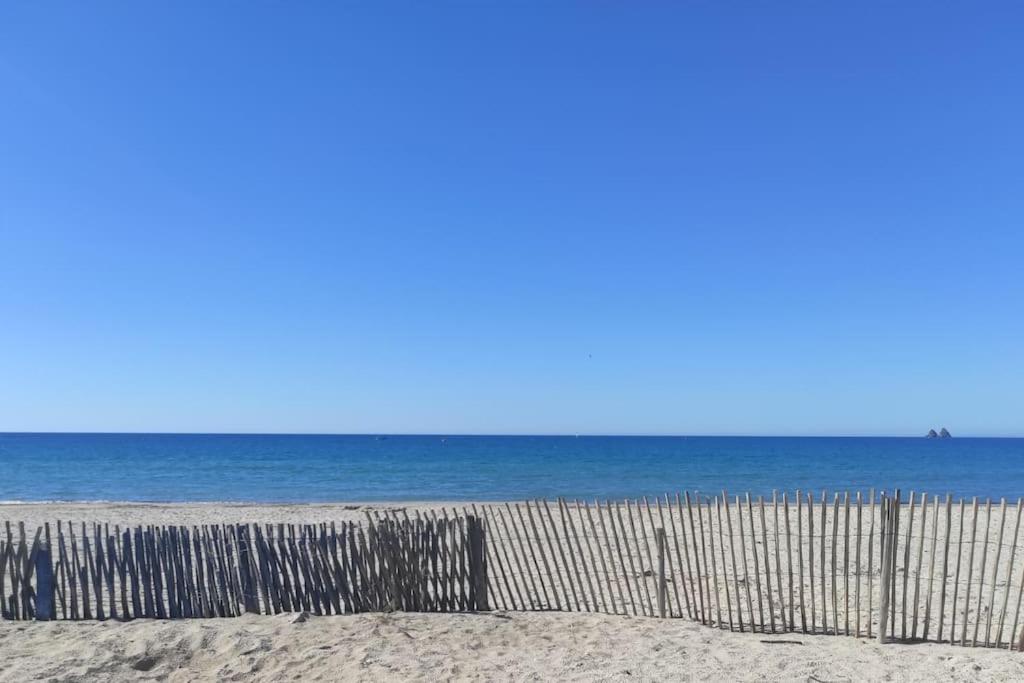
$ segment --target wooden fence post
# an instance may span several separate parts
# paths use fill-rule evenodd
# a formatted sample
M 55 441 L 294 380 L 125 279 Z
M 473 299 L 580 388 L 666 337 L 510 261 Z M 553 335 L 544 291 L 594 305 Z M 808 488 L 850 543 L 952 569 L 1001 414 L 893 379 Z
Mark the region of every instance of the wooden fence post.
M 657 576 L 658 580 L 658 605 L 660 618 L 666 618 L 666 602 L 667 586 L 665 574 L 665 548 L 666 544 L 664 528 L 658 527 L 655 532 L 657 544 L 658 560 L 658 572 Z
M 489 611 L 487 593 L 487 566 L 485 552 L 486 546 L 485 532 L 480 520 L 475 516 L 471 515 L 466 517 L 470 591 L 471 598 L 469 608 L 478 611 Z
M 53 597 L 54 593 L 53 572 L 50 544 L 43 542 L 37 544 L 35 554 L 36 594 L 35 619 L 41 621 L 51 620 L 55 618 Z

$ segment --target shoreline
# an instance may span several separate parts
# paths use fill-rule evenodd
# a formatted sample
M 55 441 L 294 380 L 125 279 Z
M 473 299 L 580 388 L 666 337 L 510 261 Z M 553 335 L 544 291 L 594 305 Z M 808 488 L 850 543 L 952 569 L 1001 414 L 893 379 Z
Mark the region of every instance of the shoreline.
M 92 501 L 88 502 L 0 502 L 0 521 L 23 522 L 28 526 L 39 525 L 45 522 L 66 521 L 131 525 L 175 525 L 253 523 L 303 523 L 314 524 L 322 522 L 365 521 L 366 512 L 411 509 L 440 512 L 443 508 L 449 510 L 472 506 L 502 504 L 491 501 L 455 501 L 294 503 L 206 502 L 166 503 L 124 501 Z

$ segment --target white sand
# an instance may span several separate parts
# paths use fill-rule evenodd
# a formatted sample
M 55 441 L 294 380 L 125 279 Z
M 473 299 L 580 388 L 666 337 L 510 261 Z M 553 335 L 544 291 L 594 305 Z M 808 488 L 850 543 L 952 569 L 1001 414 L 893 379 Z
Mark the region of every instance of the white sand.
M 496 612 L 489 614 L 390 614 L 298 618 L 288 615 L 180 621 L 0 623 L 0 681 L 50 680 L 93 681 L 116 680 L 550 680 L 789 680 L 812 681 L 892 680 L 1024 680 L 1024 655 L 1013 652 L 932 644 L 882 646 L 862 638 L 825 636 L 742 634 L 712 629 L 680 619 L 668 620 L 589 614 Z M 355 519 L 365 514 L 359 505 L 224 506 L 202 505 L 45 504 L 0 506 L 0 520 L 24 521 L 30 526 L 59 518 L 124 524 L 259 521 L 277 522 Z
M 1018 681 L 1024 679 L 1024 656 L 1010 652 L 934 645 L 885 645 L 845 637 L 730 634 L 683 621 L 592 615 L 533 613 L 483 615 L 408 614 L 313 617 L 296 624 L 296 615 L 253 616 L 231 619 L 119 623 L 0 623 L 0 681 L 52 680 L 73 681 L 142 680 L 326 680 L 333 681 L 426 680 L 776 680 L 821 681 L 898 680 L 989 680 Z M 796 641 L 803 644 L 767 644 L 762 641 Z

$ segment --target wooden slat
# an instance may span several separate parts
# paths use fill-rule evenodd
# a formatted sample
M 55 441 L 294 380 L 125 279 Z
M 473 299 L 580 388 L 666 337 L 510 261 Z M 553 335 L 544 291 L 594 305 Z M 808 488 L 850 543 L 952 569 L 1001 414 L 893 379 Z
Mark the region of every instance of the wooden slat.
M 1007 574 L 1006 589 L 995 640 L 995 646 L 999 647 L 1002 640 L 1003 629 L 1010 596 L 1018 536 L 1020 528 L 1021 516 L 1024 499 L 1019 498 L 1017 502 L 1017 512 L 1010 552 L 1010 557 L 1008 565 Z M 1011 630 L 1009 641 L 1012 644 L 1014 634 Z
M 891 541 L 894 512 L 893 508 L 894 504 L 887 495 L 883 493 L 881 513 L 882 522 L 879 531 L 879 538 L 882 543 L 881 552 L 882 572 L 879 581 L 879 642 L 884 644 L 886 637 L 886 625 L 889 620 L 889 583 L 890 557 L 892 553 L 892 546 Z
M 83 591 L 87 604 L 85 615 L 86 620 L 92 618 L 91 614 L 95 613 L 97 620 L 105 620 L 102 604 L 102 595 L 99 589 L 100 580 L 97 576 L 97 567 L 90 543 L 86 525 L 83 521 L 81 528 L 84 576 L 86 584 Z M 92 599 L 88 591 L 89 587 L 93 590 L 92 594 L 95 598 L 95 611 L 93 611 Z M 90 576 L 92 580 L 92 586 L 88 585 Z
M 754 565 L 754 578 L 755 580 L 759 619 L 762 632 L 766 631 L 767 627 L 764 615 L 761 583 L 759 561 L 757 550 L 756 534 L 754 526 L 754 514 L 750 492 L 746 492 L 746 503 L 748 516 L 751 542 L 751 547 Z
M 273 607 L 276 612 L 290 612 L 292 607 L 292 587 L 287 578 L 287 571 L 286 560 L 281 554 L 280 549 L 282 545 L 279 535 L 283 530 L 283 525 L 273 525 L 267 524 L 262 535 L 262 545 L 267 569 L 270 573 L 270 592 Z M 210 593 L 210 602 L 216 601 L 215 593 Z M 332 523 L 332 531 L 335 535 L 335 545 L 334 552 L 336 552 L 336 534 Z M 205 547 L 204 543 L 199 544 Z
M 449 531 L 446 519 L 438 517 L 436 511 L 431 510 L 429 518 L 435 534 L 433 541 L 436 545 L 437 566 L 438 582 L 435 597 L 438 608 L 441 612 L 453 611 L 456 609 L 453 599 L 453 579 L 451 575 L 451 567 L 450 550 L 448 542 Z M 357 609 L 363 609 L 360 605 Z
M 838 597 L 837 574 L 837 554 L 838 532 L 839 506 L 839 495 L 837 491 L 834 495 L 832 525 L 831 566 L 833 621 L 833 634 L 839 635 L 838 620 L 839 610 Z
M 701 623 L 707 624 L 710 620 L 711 599 L 710 592 L 706 590 L 706 583 L 707 563 L 703 540 L 703 529 L 701 525 L 701 536 L 698 537 L 694 523 L 692 506 L 689 492 L 684 492 L 693 549 L 693 556 L 695 568 L 695 579 L 701 607 Z M 701 581 L 701 561 L 703 557 L 705 581 Z M 707 598 L 707 602 L 705 607 L 705 594 Z M 677 507 L 679 502 L 677 492 Z M 700 506 L 698 500 L 698 515 Z
M 457 518 L 453 518 L 454 537 L 459 550 L 457 554 L 459 565 L 458 570 L 461 595 L 461 610 L 470 609 L 471 587 L 469 572 L 470 551 L 469 544 L 469 536 L 467 532 L 465 521 Z
M 736 508 L 738 516 L 736 530 L 738 533 L 740 549 L 740 559 L 743 569 L 743 581 L 747 602 L 747 612 L 749 619 L 751 631 L 755 631 L 755 626 L 753 616 L 753 606 L 746 551 L 742 525 L 742 509 L 740 501 L 740 497 L 736 494 L 735 499 Z M 728 506 L 728 499 L 725 497 L 727 519 L 730 538 L 730 546 L 733 556 L 735 553 L 734 548 L 735 544 L 733 541 L 734 536 L 731 516 Z M 742 627 L 742 613 L 739 618 Z
M 235 525 L 220 524 L 216 528 L 217 534 L 225 559 L 225 566 L 229 590 L 231 609 L 235 617 L 245 613 L 245 599 L 243 594 L 239 564 L 239 551 L 237 542 Z
M 982 618 L 984 595 L 984 584 L 986 563 L 989 543 L 989 534 L 991 525 L 992 509 L 990 497 L 986 502 L 986 523 L 984 535 L 983 535 L 981 563 L 979 569 L 979 582 L 977 604 L 975 615 L 974 629 L 972 637 L 972 647 L 977 646 L 979 632 Z
M 806 604 L 804 590 L 803 536 L 802 503 L 802 498 L 799 488 L 795 493 L 795 499 L 797 511 L 797 545 L 798 591 L 800 606 L 801 630 L 804 634 L 808 632 L 806 616 Z
M 810 601 L 810 613 L 811 633 L 817 633 L 815 583 L 814 560 L 814 498 L 812 492 L 807 492 L 808 544 L 808 566 Z
M 850 518 L 850 504 L 849 491 L 844 492 L 844 547 L 843 564 L 844 586 L 844 635 L 850 636 L 850 625 L 849 602 L 850 591 L 849 582 L 849 564 L 850 560 L 849 555 L 850 530 L 849 526 Z
M 723 583 L 726 595 L 726 602 L 730 631 L 735 630 L 735 625 L 733 620 L 732 599 L 729 588 L 729 581 L 727 564 L 725 552 L 724 531 L 724 526 L 722 521 L 721 502 L 717 495 L 715 501 L 716 515 L 718 527 L 719 547 L 723 578 Z M 737 603 L 739 602 L 738 589 L 735 595 Z
M 819 580 L 822 608 L 822 633 L 828 633 L 828 614 L 826 572 L 826 563 L 827 499 L 826 491 L 823 490 L 821 496 L 821 504 L 820 531 L 822 537 L 819 550 L 820 554 Z
M 121 547 L 123 555 L 124 566 L 130 586 L 129 593 L 131 594 L 132 608 L 132 618 L 140 618 L 142 615 L 142 601 L 139 593 L 138 572 L 138 568 L 135 562 L 135 554 L 132 548 L 132 541 L 131 530 L 126 528 L 121 539 Z M 124 579 L 122 576 L 122 587 L 124 587 Z M 126 606 L 125 613 L 128 611 Z
M 35 562 L 36 588 L 36 620 L 51 620 L 56 619 L 57 604 L 56 600 L 57 590 L 57 579 L 54 564 L 54 547 L 52 542 L 50 525 L 48 521 L 44 525 L 44 533 L 42 544 L 38 547 Z
M 862 534 L 862 493 L 859 489 L 856 493 L 856 538 L 855 561 L 855 636 L 860 638 L 861 632 L 861 556 Z
M 794 587 L 792 550 L 791 543 L 791 529 L 788 498 L 788 491 L 783 493 L 783 510 L 785 521 L 788 590 L 787 597 L 789 610 L 788 615 L 788 620 L 790 631 L 795 631 Z
M 911 624 L 911 639 L 916 641 L 917 635 L 918 611 L 919 606 L 920 584 L 920 579 L 922 571 L 923 551 L 925 543 L 925 535 L 927 511 L 927 500 L 928 494 L 922 491 L 921 500 L 921 517 L 919 533 L 919 540 L 913 599 L 913 610 Z
M 940 599 L 938 612 L 937 635 L 937 640 L 942 643 L 942 638 L 945 608 L 945 600 L 947 588 L 948 576 L 948 566 L 949 552 L 952 534 L 952 495 L 947 492 L 945 502 L 945 524 L 946 532 L 944 542 L 943 559 L 941 569 Z M 939 520 L 936 517 L 936 526 Z
M 776 491 L 772 491 L 772 506 L 774 518 L 774 542 L 776 569 L 777 592 L 779 600 L 780 615 L 782 624 L 783 631 L 791 630 L 792 624 L 787 624 L 786 615 L 786 610 L 783 590 L 780 542 L 780 527 L 778 515 L 779 508 Z
M 990 646 L 991 629 L 996 603 L 996 590 L 997 582 L 1005 524 L 1006 508 L 1006 501 L 1004 497 L 1000 502 L 1000 515 L 999 530 L 996 545 L 996 555 L 992 567 L 992 575 L 990 583 L 990 594 L 988 604 L 989 604 L 984 642 L 985 648 Z M 1010 576 L 1011 575 L 1007 574 L 1007 586 L 1009 586 Z M 986 534 L 986 541 L 988 538 L 988 534 Z
M 729 498 L 727 493 L 723 489 L 722 494 L 722 507 L 725 513 L 727 535 L 729 540 L 729 550 L 732 568 L 734 592 L 737 614 L 737 626 L 741 632 L 745 630 L 743 620 L 742 598 L 739 587 L 740 580 L 738 567 L 736 559 L 735 542 L 729 506 Z M 723 556 L 723 566 L 726 560 Z
M 891 520 L 893 515 L 890 506 L 890 502 L 887 496 L 883 493 L 881 503 L 881 522 L 880 537 L 882 541 L 881 548 L 881 573 L 879 585 L 879 615 L 878 638 L 879 643 L 885 643 L 886 630 L 888 615 L 888 607 L 889 593 L 888 586 L 890 545 L 887 541 L 891 532 Z
M 290 575 L 290 563 L 291 559 L 284 523 L 278 523 L 273 529 L 273 537 L 270 544 L 272 547 L 280 578 L 280 599 L 281 607 L 284 612 L 292 612 L 301 610 L 297 593 L 297 576 Z M 341 548 L 346 547 L 348 538 L 347 525 L 342 525 Z
M 907 598 L 909 581 L 910 565 L 910 559 L 912 535 L 914 512 L 914 506 L 915 492 L 911 490 L 908 507 L 909 515 L 908 519 L 903 559 L 903 582 L 901 615 L 902 619 L 901 638 L 905 640 L 907 636 L 907 618 L 908 614 L 907 605 Z
M 761 523 L 762 539 L 762 545 L 764 552 L 765 582 L 770 627 L 772 634 L 776 632 L 775 616 L 774 611 L 774 601 L 772 595 L 772 588 L 770 564 L 770 558 L 763 496 L 759 495 L 758 500 Z
M 939 523 L 939 495 L 932 495 L 933 503 L 931 547 L 930 553 L 928 586 L 923 617 L 922 639 L 927 641 L 930 625 L 932 604 L 935 587 L 934 585 Z M 925 541 L 922 537 L 922 543 Z
M 711 507 L 711 501 L 709 497 L 706 501 L 708 524 L 708 546 L 710 551 L 711 563 L 711 577 L 713 582 L 714 590 L 717 628 L 721 629 L 724 624 L 722 619 L 720 595 L 718 581 L 718 575 L 715 555 L 714 542 L 714 536 Z M 698 499 L 698 517 L 700 524 L 702 540 L 704 536 L 703 514 Z
M 962 626 L 960 642 L 961 646 L 966 646 L 971 590 L 971 584 L 977 532 L 978 504 L 978 500 L 976 496 L 972 502 L 972 525 L 968 564 L 967 569 L 967 579 L 965 591 L 965 598 L 962 616 Z
M 873 542 L 874 536 L 876 512 L 875 499 L 875 491 L 873 487 L 869 491 L 869 499 L 870 521 L 868 537 L 868 584 L 867 589 L 868 607 L 867 630 L 867 638 L 872 639 L 873 607 L 873 585 L 874 563 L 873 565 L 874 546 Z
M 676 556 L 678 571 L 673 571 L 671 564 L 671 553 L 669 557 L 669 571 L 672 577 L 672 586 L 676 603 L 680 610 L 680 616 L 682 616 L 682 607 L 677 586 L 679 582 L 683 583 L 683 601 L 686 607 L 687 615 L 691 620 L 695 620 L 695 613 L 692 608 L 690 594 L 687 590 L 687 580 L 690 574 L 689 559 L 687 552 L 686 556 L 687 564 L 683 565 L 683 554 L 680 548 L 677 526 L 674 519 L 671 501 L 666 492 L 665 496 L 665 505 L 669 513 L 668 525 L 672 530 L 673 544 Z M 666 525 L 660 499 L 657 499 L 659 519 L 663 529 Z M 686 549 L 685 527 L 683 527 L 683 540 L 682 547 Z M 678 575 L 680 582 L 676 581 Z M 680 523 L 681 521 L 681 509 L 680 511 Z
M 150 526 L 143 531 L 143 543 L 150 590 L 149 591 L 152 597 L 152 615 L 159 620 L 167 617 L 163 588 L 162 574 L 157 549 L 156 531 Z
M 896 597 L 897 587 L 897 571 L 896 566 L 898 561 L 899 535 L 899 530 L 901 518 L 901 504 L 900 489 L 896 489 L 896 501 L 894 507 L 894 522 L 895 528 L 890 540 L 893 546 L 893 551 L 891 557 L 891 562 L 892 566 L 890 586 L 890 612 L 889 616 L 891 627 L 891 636 L 895 638 L 896 623 L 895 610 L 897 601 Z
M 957 548 L 956 563 L 951 601 L 950 635 L 949 640 L 951 644 L 955 644 L 956 638 L 956 628 L 957 598 L 959 590 L 959 581 L 961 564 L 961 560 L 963 552 L 963 538 L 965 518 L 965 510 L 964 501 L 961 497 L 959 501 L 959 526 Z M 940 617 L 940 641 L 941 639 L 941 615 Z
M 67 548 L 65 544 L 65 537 L 62 530 L 62 523 L 58 520 L 58 541 L 60 548 L 60 554 L 62 559 L 63 573 L 67 582 L 66 593 L 69 599 L 69 615 L 72 620 L 77 620 L 79 617 L 79 611 L 77 601 L 77 576 L 71 562 L 71 559 L 67 552 Z M 3 569 L 3 555 L 0 553 L 0 577 L 2 577 Z M 0 578 L 0 594 L 3 594 L 3 585 L 2 578 Z M 69 533 L 73 533 L 73 529 L 69 522 Z M 4 604 L 0 599 L 0 607 Z

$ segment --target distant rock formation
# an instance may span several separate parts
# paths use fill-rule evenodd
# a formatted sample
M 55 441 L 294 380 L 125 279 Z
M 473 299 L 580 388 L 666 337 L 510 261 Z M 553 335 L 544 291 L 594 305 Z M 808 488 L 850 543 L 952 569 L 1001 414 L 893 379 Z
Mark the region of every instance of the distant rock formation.
M 939 436 L 934 429 L 930 429 L 928 433 L 926 434 L 926 438 L 939 438 Z
M 944 427 L 940 430 L 939 437 L 942 438 L 951 438 L 951 435 L 948 430 Z

